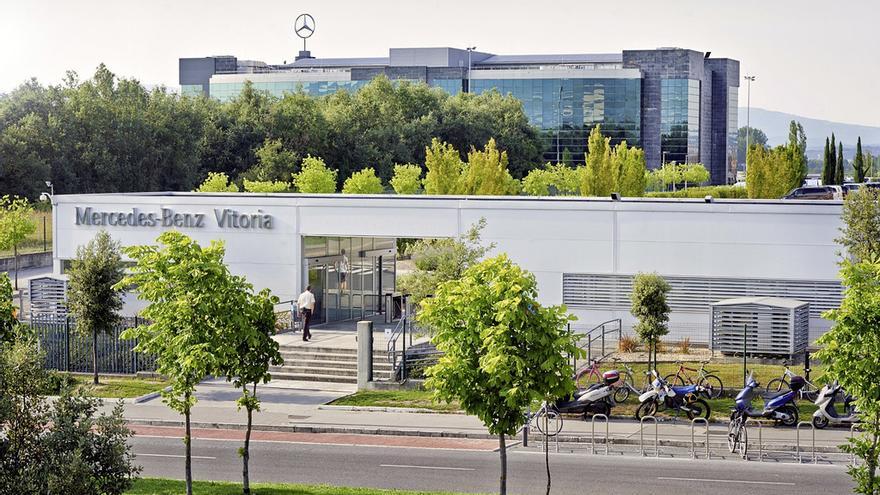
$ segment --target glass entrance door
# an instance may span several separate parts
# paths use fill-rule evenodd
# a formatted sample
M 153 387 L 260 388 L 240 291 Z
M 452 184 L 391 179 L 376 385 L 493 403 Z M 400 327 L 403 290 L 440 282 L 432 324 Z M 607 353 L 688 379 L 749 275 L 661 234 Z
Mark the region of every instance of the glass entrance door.
M 310 264 L 308 268 L 308 285 L 310 285 L 316 301 L 311 321 L 312 324 L 317 324 L 325 322 L 324 289 L 327 273 L 326 266 L 321 264 L 314 265 Z

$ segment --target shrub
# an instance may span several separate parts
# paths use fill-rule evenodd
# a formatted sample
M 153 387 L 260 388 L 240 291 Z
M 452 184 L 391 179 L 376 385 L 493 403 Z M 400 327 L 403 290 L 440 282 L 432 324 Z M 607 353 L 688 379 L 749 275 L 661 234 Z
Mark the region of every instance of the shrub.
M 701 199 L 710 194 L 713 198 L 720 199 L 747 199 L 747 192 L 746 188 L 737 186 L 709 186 L 707 187 L 693 187 L 676 191 L 654 192 L 647 193 L 647 197 L 656 198 L 684 198 Z
M 368 167 L 352 174 L 349 178 L 345 180 L 342 190 L 343 194 L 380 194 L 385 191 L 380 178 L 376 176 L 374 168 Z
M 626 353 L 632 353 L 637 351 L 639 346 L 639 341 L 637 337 L 629 335 L 625 335 L 620 338 L 618 344 L 618 348 L 619 352 Z
M 422 178 L 421 180 L 422 170 L 421 165 L 407 164 L 398 164 L 394 166 L 394 174 L 390 183 L 396 194 L 418 194 L 421 189 Z
M 679 353 L 684 354 L 689 354 L 690 352 L 690 337 L 686 337 L 679 341 L 678 346 Z
M 300 172 L 293 175 L 293 183 L 299 193 L 336 193 L 336 186 L 337 172 L 328 168 L 325 162 L 320 158 L 308 156 L 303 160 Z
M 237 185 L 231 182 L 226 174 L 221 172 L 220 173 L 210 172 L 209 171 L 208 176 L 205 180 L 194 192 L 239 192 L 239 189 Z

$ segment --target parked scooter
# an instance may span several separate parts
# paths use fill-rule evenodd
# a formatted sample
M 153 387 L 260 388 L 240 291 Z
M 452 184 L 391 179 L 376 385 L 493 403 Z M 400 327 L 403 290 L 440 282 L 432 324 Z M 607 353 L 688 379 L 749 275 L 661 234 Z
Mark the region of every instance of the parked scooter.
M 614 401 L 613 396 L 615 389 L 614 384 L 619 380 L 620 376 L 618 370 L 610 370 L 603 373 L 602 377 L 603 379 L 602 383 L 596 383 L 591 385 L 586 389 L 578 391 L 573 395 L 557 400 L 554 405 L 556 410 L 560 413 L 567 414 L 582 414 L 585 420 L 588 415 L 599 414 L 603 414 L 610 417 L 612 407 L 616 405 Z
M 707 402 L 698 396 L 706 391 L 705 387 L 699 385 L 677 386 L 671 386 L 657 374 L 656 370 L 652 370 L 651 374 L 654 379 L 651 384 L 651 389 L 639 396 L 640 405 L 636 411 L 635 416 L 637 420 L 647 416 L 654 416 L 659 409 L 664 407 L 679 410 L 685 413 L 688 418 L 702 417 L 708 419 L 710 415 L 710 408 Z
M 815 428 L 820 429 L 824 428 L 830 423 L 836 424 L 851 423 L 855 423 L 860 421 L 859 414 L 853 403 L 854 399 L 851 395 L 845 393 L 843 399 L 844 411 L 843 415 L 839 415 L 835 408 L 835 400 L 838 394 L 843 393 L 842 388 L 836 380 L 831 384 L 827 384 L 821 389 L 815 402 L 817 409 L 813 414 L 812 423 Z
M 798 409 L 795 403 L 796 394 L 805 386 L 805 380 L 799 376 L 793 376 L 790 380 L 790 389 L 761 396 L 765 403 L 763 409 L 759 411 L 753 409 L 751 404 L 759 385 L 751 373 L 746 380 L 746 385 L 735 398 L 735 407 L 730 415 L 732 421 L 739 417 L 746 418 L 751 417 L 772 419 L 786 426 L 795 426 L 798 422 Z

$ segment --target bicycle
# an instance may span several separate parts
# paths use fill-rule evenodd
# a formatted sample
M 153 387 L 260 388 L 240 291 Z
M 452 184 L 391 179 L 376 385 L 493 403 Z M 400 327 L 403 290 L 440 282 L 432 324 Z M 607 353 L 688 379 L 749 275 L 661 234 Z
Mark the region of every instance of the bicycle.
M 679 367 L 675 373 L 667 375 L 664 379 L 667 382 L 674 385 L 684 386 L 688 384 L 702 386 L 707 390 L 703 393 L 707 398 L 714 399 L 720 398 L 723 394 L 723 383 L 720 378 L 711 371 L 704 369 L 710 361 L 701 361 L 699 369 L 688 368 L 680 361 L 676 361 Z M 697 382 L 687 373 L 688 371 L 697 373 Z
M 645 378 L 641 390 L 634 387 L 634 377 L 635 372 L 629 364 L 625 363 L 621 363 L 624 369 L 620 372 L 621 376 L 614 393 L 613 398 L 616 403 L 624 403 L 629 397 L 630 393 L 634 393 L 637 396 L 646 391 L 650 385 L 650 371 L 644 371 Z M 616 363 L 619 363 L 620 359 L 615 357 L 611 359 Z
M 594 359 L 595 360 L 591 360 L 590 364 L 579 369 L 574 376 L 574 380 L 578 389 L 581 390 L 587 388 L 592 384 L 596 383 L 600 383 L 602 379 L 602 375 L 599 368 L 599 361 Z
M 786 390 L 790 390 L 790 384 L 787 379 L 797 376 L 789 367 L 790 361 L 783 361 L 783 374 L 778 378 L 774 378 L 767 383 L 766 392 L 771 393 L 777 393 Z M 799 398 L 805 400 L 814 401 L 818 394 L 819 387 L 805 379 L 805 385 L 802 389 L 798 391 Z
M 746 421 L 746 417 L 742 414 L 738 413 L 734 413 L 729 423 L 727 437 L 729 452 L 732 453 L 738 451 L 742 458 L 746 459 L 748 448 L 748 438 Z
M 558 434 L 561 430 L 563 425 L 563 421 L 562 417 L 552 404 L 544 401 L 539 409 L 533 414 L 529 420 L 541 434 L 552 437 Z

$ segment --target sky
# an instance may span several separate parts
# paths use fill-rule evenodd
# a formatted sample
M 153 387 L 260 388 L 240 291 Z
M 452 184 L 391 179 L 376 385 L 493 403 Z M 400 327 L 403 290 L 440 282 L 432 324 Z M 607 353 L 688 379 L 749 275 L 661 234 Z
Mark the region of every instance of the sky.
M 712 52 L 712 56 L 741 60 L 741 74 L 753 74 L 751 106 L 848 123 L 880 126 L 880 9 L 879 0 L 638 0 L 597 1 L 445 0 L 209 0 L 0 0 L 0 92 L 7 92 L 33 76 L 47 85 L 60 82 L 69 69 L 86 79 L 102 61 L 118 76 L 135 78 L 148 85 L 178 86 L 178 58 L 226 54 L 273 63 L 292 60 L 303 44 L 291 29 L 297 15 L 306 11 L 316 18 L 316 33 L 308 42 L 314 57 L 386 56 L 390 47 L 477 46 L 478 50 L 499 54 L 554 53 L 606 53 L 671 46 Z M 746 106 L 745 85 L 740 90 L 740 104 Z

